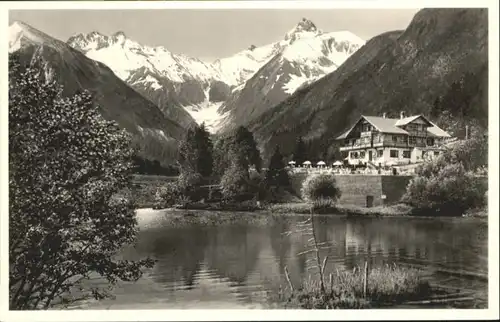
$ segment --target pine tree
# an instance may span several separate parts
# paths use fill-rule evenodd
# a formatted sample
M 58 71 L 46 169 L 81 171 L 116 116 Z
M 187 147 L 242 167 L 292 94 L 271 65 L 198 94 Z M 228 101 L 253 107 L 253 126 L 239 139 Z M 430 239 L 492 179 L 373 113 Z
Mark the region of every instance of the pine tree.
M 285 188 L 289 187 L 290 183 L 290 179 L 286 170 L 284 160 L 283 162 L 283 157 L 280 151 L 279 146 L 276 146 L 272 156 L 271 157 L 268 168 L 265 178 L 266 187 Z
M 241 156 L 234 151 L 230 151 L 230 164 L 225 170 L 220 182 L 222 194 L 225 200 L 230 201 L 242 201 L 249 192 L 249 172 L 245 162 Z
M 293 158 L 295 162 L 299 165 L 306 161 L 307 157 L 307 149 L 306 145 L 303 140 L 300 136 L 296 142 L 295 150 L 293 154 Z
M 253 165 L 259 173 L 261 169 L 262 160 L 260 155 L 260 151 L 258 150 L 256 142 L 252 133 L 245 126 L 240 126 L 236 131 L 233 143 L 234 144 L 233 148 L 242 158 L 243 165 L 248 168 Z
M 240 160 L 242 166 L 248 172 L 250 166 L 254 166 L 257 172 L 261 172 L 261 166 L 262 160 L 255 140 L 252 133 L 242 126 L 241 125 L 231 136 L 221 137 L 216 141 L 214 148 L 214 158 L 215 172 L 219 175 L 225 171 L 230 165 L 232 161 L 231 155 L 237 155 Z
M 203 124 L 188 129 L 184 140 L 179 143 L 179 161 L 181 165 L 182 171 L 187 172 L 197 173 L 205 177 L 211 176 L 213 168 L 213 145 L 209 133 Z

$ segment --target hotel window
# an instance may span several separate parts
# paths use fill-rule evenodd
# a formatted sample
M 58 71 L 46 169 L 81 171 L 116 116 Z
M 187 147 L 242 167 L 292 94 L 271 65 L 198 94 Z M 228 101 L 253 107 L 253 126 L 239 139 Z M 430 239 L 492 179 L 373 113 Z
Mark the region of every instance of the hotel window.
M 427 138 L 427 145 L 429 146 L 433 146 L 434 144 L 434 139 L 432 138 Z
M 361 151 L 360 154 L 360 158 L 363 159 L 365 158 L 365 151 Z
M 383 150 L 378 150 L 377 153 L 378 158 L 381 158 L 383 155 Z
M 392 136 L 392 141 L 395 142 L 397 142 L 397 138 L 399 138 L 395 135 Z
M 390 150 L 390 157 L 393 158 L 398 158 L 399 156 L 399 151 L 397 150 Z
M 416 144 L 416 137 L 412 136 L 410 136 L 409 139 L 409 144 L 413 145 Z
M 404 152 L 403 150 L 403 158 L 410 158 L 410 156 L 411 152 L 409 150 L 405 150 Z

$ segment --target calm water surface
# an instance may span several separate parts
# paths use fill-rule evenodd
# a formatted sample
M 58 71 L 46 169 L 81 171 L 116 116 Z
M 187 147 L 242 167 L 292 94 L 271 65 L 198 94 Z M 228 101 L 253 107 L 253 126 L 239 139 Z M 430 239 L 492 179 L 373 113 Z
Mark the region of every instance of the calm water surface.
M 218 226 L 191 225 L 185 228 L 171 228 L 164 223 L 165 211 L 138 210 L 140 230 L 137 248 L 124 249 L 122 256 L 128 259 L 149 256 L 158 260 L 157 264 L 136 283 L 121 283 L 114 291 L 115 299 L 80 303 L 78 308 L 114 309 L 221 308 L 266 308 L 268 296 L 278 294 L 280 285 L 287 286 L 283 271 L 286 265 L 295 286 L 315 272 L 309 270 L 311 254 L 298 255 L 307 249 L 307 237 L 297 232 L 287 236 L 286 232 L 296 230 L 298 222 L 307 217 L 289 217 L 269 220 L 264 224 L 242 222 Z M 367 261 L 373 266 L 395 263 L 422 268 L 431 284 L 458 289 L 464 292 L 474 292 L 477 297 L 487 299 L 487 225 L 485 220 L 461 218 L 429 219 L 421 218 L 349 218 L 337 216 L 315 218 L 319 240 L 333 243 L 332 248 L 324 250 L 324 255 L 329 254 L 327 272 L 339 267 L 350 269 Z M 101 283 L 98 279 L 92 283 Z

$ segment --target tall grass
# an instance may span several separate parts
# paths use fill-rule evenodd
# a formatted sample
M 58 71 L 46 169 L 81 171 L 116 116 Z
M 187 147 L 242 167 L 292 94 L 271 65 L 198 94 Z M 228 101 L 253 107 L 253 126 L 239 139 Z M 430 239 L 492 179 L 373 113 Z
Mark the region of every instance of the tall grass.
M 402 303 L 409 301 L 429 298 L 431 294 L 431 289 L 427 281 L 423 280 L 418 270 L 394 265 L 387 265 L 371 269 L 366 276 L 363 269 L 358 268 L 351 271 L 341 269 L 331 273 L 325 291 L 321 291 L 321 281 L 317 279 L 311 279 L 304 281 L 302 285 L 292 291 L 289 288 L 287 293 L 282 296 L 286 307 L 309 309 L 348 309 L 378 307 Z M 365 277 L 366 279 L 366 294 L 365 291 Z
M 328 209 L 334 206 L 333 201 L 319 199 L 310 206 L 309 218 L 302 222 L 298 222 L 296 231 L 287 233 L 298 233 L 308 237 L 307 250 L 301 253 L 309 253 L 313 256 L 312 265 L 308 269 L 313 268 L 317 270 L 316 278 L 304 282 L 299 288 L 295 288 L 290 279 L 287 268 L 285 266 L 285 276 L 288 283 L 290 292 L 286 298 L 286 306 L 309 309 L 318 308 L 330 309 L 339 308 L 363 308 L 401 303 L 407 301 L 427 298 L 431 292 L 428 282 L 421 279 L 420 272 L 416 269 L 388 265 L 376 268 L 369 269 L 366 261 L 364 269 L 356 268 L 351 271 L 336 269 L 327 276 L 325 269 L 329 256 L 321 257 L 319 249 L 327 249 L 331 247 L 331 242 L 318 240 L 314 220 L 314 213 L 319 209 Z

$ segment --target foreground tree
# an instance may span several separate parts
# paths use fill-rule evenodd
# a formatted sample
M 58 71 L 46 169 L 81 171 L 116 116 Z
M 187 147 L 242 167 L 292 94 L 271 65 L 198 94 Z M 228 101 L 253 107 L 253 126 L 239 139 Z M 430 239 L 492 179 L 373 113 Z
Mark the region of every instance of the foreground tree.
M 9 63 L 9 265 L 9 297 L 11 310 L 48 308 L 71 291 L 78 289 L 78 296 L 101 298 L 106 295 L 106 289 L 89 288 L 84 282 L 92 275 L 99 275 L 107 279 L 111 287 L 119 280 L 134 281 L 140 277 L 142 268 L 151 266 L 153 262 L 148 259 L 137 261 L 118 260 L 113 256 L 124 246 L 134 242 L 137 228 L 134 206 L 130 200 L 116 197 L 116 192 L 129 186 L 133 152 L 130 146 L 130 138 L 112 122 L 103 119 L 88 93 L 81 93 L 68 98 L 62 97 L 60 88 L 54 83 L 43 81 L 44 70 L 30 67 L 23 71 L 12 57 Z

